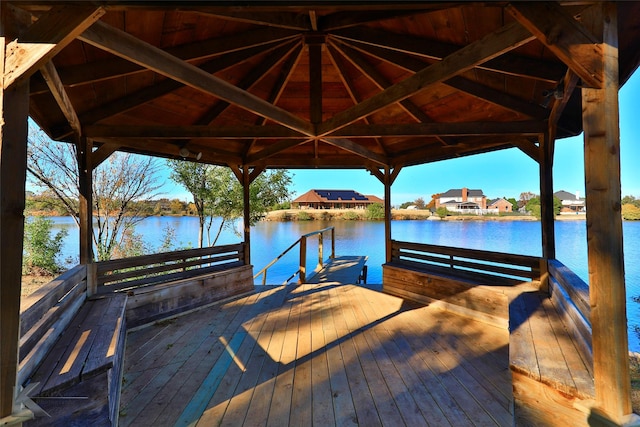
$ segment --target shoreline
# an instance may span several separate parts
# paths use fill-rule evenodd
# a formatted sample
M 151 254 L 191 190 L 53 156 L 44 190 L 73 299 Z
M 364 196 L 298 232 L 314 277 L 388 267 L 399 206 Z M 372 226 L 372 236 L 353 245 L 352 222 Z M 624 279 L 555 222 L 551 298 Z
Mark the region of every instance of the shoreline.
M 366 216 L 367 211 L 363 209 L 286 209 L 268 212 L 262 221 L 278 221 L 285 222 L 289 221 L 340 220 L 351 220 L 360 221 L 367 220 Z M 530 215 L 453 215 L 441 218 L 427 210 L 403 209 L 392 209 L 392 220 L 423 220 L 446 221 L 539 221 L 539 219 Z M 558 221 L 583 221 L 587 219 L 585 214 L 577 215 L 559 215 L 554 218 Z

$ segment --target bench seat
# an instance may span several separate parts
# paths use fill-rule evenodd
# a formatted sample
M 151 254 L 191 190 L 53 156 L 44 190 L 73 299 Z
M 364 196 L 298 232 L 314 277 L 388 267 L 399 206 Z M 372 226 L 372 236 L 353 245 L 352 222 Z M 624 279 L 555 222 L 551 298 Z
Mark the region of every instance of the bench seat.
M 475 319 L 503 329 L 508 329 L 508 297 L 496 287 L 495 289 L 489 286 L 476 284 L 471 281 L 445 275 L 431 271 L 426 267 L 401 263 L 388 263 L 383 265 L 383 291 L 387 293 L 433 306 L 437 306 L 445 310 Z
M 511 300 L 509 305 L 510 327 L 509 353 L 514 395 L 514 410 L 515 424 L 519 426 L 536 425 L 560 425 L 587 426 L 590 406 L 594 398 L 594 384 L 590 362 L 586 360 L 551 299 L 543 292 L 523 292 Z
M 122 293 L 87 299 L 66 329 L 27 382 L 38 384 L 33 393 L 34 400 L 47 411 L 49 399 L 38 400 L 38 397 L 60 397 L 54 400 L 65 401 L 64 397 L 71 389 L 76 393 L 89 393 L 89 395 L 80 394 L 74 397 L 87 399 L 93 403 L 103 401 L 108 404 L 108 424 L 117 425 L 117 419 L 121 378 L 125 347 L 126 331 L 125 313 L 127 296 Z M 37 419 L 27 425 L 49 425 L 57 423 L 55 419 L 45 418 Z M 85 421 L 95 424 L 97 420 L 93 419 Z M 87 416 L 95 417 L 95 411 Z M 99 408 L 96 412 L 105 412 Z M 95 392 L 103 396 L 95 396 Z

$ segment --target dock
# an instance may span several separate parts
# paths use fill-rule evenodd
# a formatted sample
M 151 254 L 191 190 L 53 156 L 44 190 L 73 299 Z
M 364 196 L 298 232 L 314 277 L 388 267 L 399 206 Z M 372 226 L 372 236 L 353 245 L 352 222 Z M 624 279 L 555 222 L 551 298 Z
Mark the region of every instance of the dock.
M 342 284 L 355 284 L 360 282 L 363 277 L 366 283 L 366 262 L 368 257 L 364 256 L 340 256 L 331 259 L 318 271 L 305 283 L 311 284 L 315 284 L 331 282 L 338 282 Z

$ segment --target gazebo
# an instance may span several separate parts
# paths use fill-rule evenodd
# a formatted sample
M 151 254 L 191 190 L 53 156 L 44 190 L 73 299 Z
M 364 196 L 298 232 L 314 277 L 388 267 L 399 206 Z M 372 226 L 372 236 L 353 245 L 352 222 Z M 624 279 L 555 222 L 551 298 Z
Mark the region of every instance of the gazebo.
M 623 425 L 631 419 L 630 390 L 620 203 L 618 91 L 640 63 L 640 2 L 567 2 L 307 1 L 105 1 L 7 0 L 0 4 L 3 74 L 0 161 L 0 394 L 0 420 L 14 421 L 21 394 L 17 377 L 20 340 L 20 289 L 28 116 L 53 139 L 78 145 L 81 189 L 80 263 L 90 272 L 94 265 L 91 240 L 92 170 L 117 150 L 166 158 L 178 158 L 230 167 L 245 187 L 244 247 L 250 246 L 249 183 L 266 168 L 366 168 L 384 184 L 386 261 L 393 261 L 390 199 L 393 182 L 404 167 L 516 147 L 539 165 L 542 212 L 542 259 L 540 287 L 548 290 L 550 263 L 555 260 L 552 171 L 554 147 L 562 138 L 584 134 L 589 270 L 589 296 L 595 400 L 588 411 L 602 425 Z M 238 262 L 250 267 L 249 251 L 245 249 Z

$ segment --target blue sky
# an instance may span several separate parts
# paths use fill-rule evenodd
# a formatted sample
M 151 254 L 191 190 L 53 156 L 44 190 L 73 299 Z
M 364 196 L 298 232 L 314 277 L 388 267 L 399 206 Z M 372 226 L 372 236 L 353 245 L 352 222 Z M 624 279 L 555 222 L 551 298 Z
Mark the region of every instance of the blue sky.
M 488 198 L 507 197 L 519 198 L 520 193 L 527 191 L 539 194 L 539 177 L 537 164 L 518 149 L 509 149 L 496 152 L 404 168 L 392 187 L 392 204 L 397 205 L 421 197 L 428 202 L 433 194 L 455 188 L 465 187 L 482 190 Z M 638 112 L 640 89 L 640 70 L 625 85 L 620 91 L 621 171 L 622 194 L 640 197 L 640 126 L 640 116 Z M 384 186 L 366 170 L 292 170 L 294 177 L 293 189 L 297 197 L 313 188 L 336 189 L 352 189 L 365 194 L 384 196 Z M 554 163 L 554 191 L 563 190 L 584 196 L 584 175 L 583 136 L 557 140 Z M 190 196 L 167 180 L 165 191 L 167 196 L 190 201 Z

